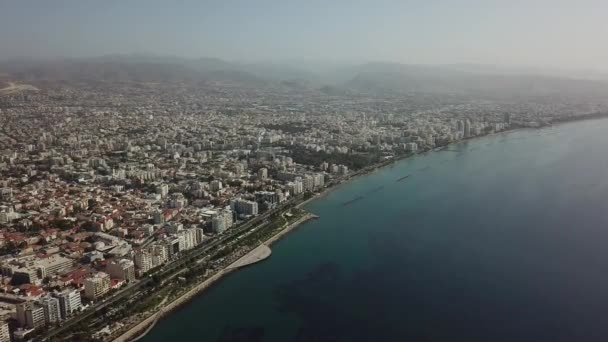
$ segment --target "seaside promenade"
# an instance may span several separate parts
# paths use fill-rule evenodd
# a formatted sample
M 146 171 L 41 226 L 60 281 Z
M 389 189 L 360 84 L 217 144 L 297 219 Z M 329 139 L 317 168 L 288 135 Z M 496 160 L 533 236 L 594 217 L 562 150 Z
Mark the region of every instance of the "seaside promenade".
M 318 218 L 318 216 L 310 213 L 307 213 L 300 218 L 287 226 L 283 229 L 243 256 L 219 271 L 209 278 L 197 285 L 181 296 L 137 324 L 115 339 L 114 342 L 121 342 L 136 341 L 144 337 L 147 333 L 151 331 L 155 324 L 163 317 L 191 300 L 224 276 L 242 267 L 250 265 L 267 259 L 272 253 L 269 246 L 273 243 L 279 240 L 295 228 L 309 220 Z

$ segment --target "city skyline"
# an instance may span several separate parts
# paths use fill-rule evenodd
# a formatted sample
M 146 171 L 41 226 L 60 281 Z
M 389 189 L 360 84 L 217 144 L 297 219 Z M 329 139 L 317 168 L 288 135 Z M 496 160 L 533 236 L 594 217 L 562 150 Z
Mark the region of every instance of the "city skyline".
M 463 334 L 479 337 L 481 325 L 489 336 L 565 336 L 572 330 L 584 331 L 587 336 L 608 336 L 601 314 L 579 315 L 602 302 L 608 278 L 597 283 L 595 297 L 580 298 L 606 267 L 594 267 L 581 288 L 570 284 L 582 267 L 605 249 L 599 227 L 607 226 L 600 194 L 608 198 L 604 159 L 597 157 L 607 139 L 602 130 L 608 116 L 608 49 L 595 38 L 608 33 L 607 4 L 584 0 L 575 5 L 564 0 L 425 2 L 410 0 L 347 1 L 229 0 L 221 2 L 184 0 L 176 5 L 157 1 L 8 0 L 0 3 L 0 309 L 0 341 L 132 341 L 151 333 L 151 340 L 192 340 L 188 331 L 207 340 L 290 341 L 294 340 L 402 341 L 412 334 L 402 317 L 417 316 L 422 323 L 411 324 L 435 340 L 437 326 L 454 327 L 441 333 L 456 341 Z M 175 324 L 165 319 L 214 287 L 234 292 L 206 308 L 210 316 L 194 315 Z M 263 261 L 275 269 L 236 289 L 216 283 L 240 268 Z M 303 224 L 309 236 L 295 244 L 302 252 L 291 259 L 283 247 L 271 250 L 273 244 Z M 580 229 L 579 220 L 596 215 L 585 231 Z M 542 323 L 532 320 L 545 308 L 549 318 Z M 345 264 L 335 259 L 344 246 Z M 349 299 L 334 306 L 327 298 Z M 419 258 L 420 247 L 428 248 L 429 255 Z M 419 280 L 420 288 L 400 289 Z M 292 328 L 294 339 L 279 336 Z M 514 284 L 532 274 L 531 283 Z M 584 232 L 586 241 L 569 234 Z M 561 304 L 574 316 L 562 315 Z M 487 319 L 502 323 L 498 330 Z

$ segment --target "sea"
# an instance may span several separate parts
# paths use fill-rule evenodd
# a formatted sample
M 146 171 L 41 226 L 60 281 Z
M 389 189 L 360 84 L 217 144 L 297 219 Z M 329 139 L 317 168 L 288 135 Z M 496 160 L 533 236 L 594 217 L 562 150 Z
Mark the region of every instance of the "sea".
M 191 302 L 158 323 L 142 341 L 276 342 L 441 341 L 549 341 L 608 341 L 608 119 L 570 123 L 539 129 L 522 130 L 489 136 L 452 145 L 443 151 L 427 153 L 403 160 L 341 185 L 326 195 L 308 204 L 305 208 L 321 217 L 303 225 L 272 246 L 273 253 L 269 259 L 231 274 Z

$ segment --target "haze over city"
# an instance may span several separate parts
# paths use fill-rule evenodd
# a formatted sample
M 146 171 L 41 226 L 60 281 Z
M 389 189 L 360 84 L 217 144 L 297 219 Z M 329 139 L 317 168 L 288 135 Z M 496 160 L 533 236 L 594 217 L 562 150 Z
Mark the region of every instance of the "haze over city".
M 608 157 L 608 47 L 602 39 L 608 35 L 608 4 L 602 1 L 531 0 L 527 1 L 374 1 L 320 0 L 178 1 L 0 0 L 0 342 L 37 341 L 153 342 L 180 341 L 239 342 L 428 342 L 435 341 L 608 342 L 608 252 Z
M 399 1 L 395 0 L 363 1 L 338 0 L 334 1 L 294 1 L 272 0 L 250 1 L 187 1 L 171 2 L 154 0 L 116 1 L 94 1 L 60 0 L 56 1 L 7 0 L 0 2 L 0 59 L 21 58 L 93 57 L 102 55 L 139 53 L 188 57 L 214 57 L 235 61 L 282 61 L 286 60 L 356 62 L 381 61 L 411 64 L 481 64 L 507 66 L 607 70 L 608 48 L 601 38 L 608 34 L 608 23 L 605 19 L 608 3 L 600 0 L 571 1 L 567 0 L 493 1 L 472 0 L 452 1 Z

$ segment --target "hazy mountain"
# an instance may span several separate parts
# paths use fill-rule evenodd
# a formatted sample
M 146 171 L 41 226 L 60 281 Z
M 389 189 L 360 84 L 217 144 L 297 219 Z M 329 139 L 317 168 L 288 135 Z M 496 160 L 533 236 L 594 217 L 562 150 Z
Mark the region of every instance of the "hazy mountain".
M 5 62 L 0 64 L 0 72 L 8 74 L 11 79 L 30 82 L 43 81 L 59 81 L 67 83 L 100 82 L 133 82 L 140 83 L 147 82 L 186 83 L 216 82 L 227 83 L 241 83 L 246 86 L 255 83 L 261 85 L 266 84 L 264 80 L 254 75 L 238 69 L 233 64 L 217 59 L 204 58 L 192 60 L 175 57 L 169 57 L 130 55 L 126 56 L 118 55 L 81 59 L 68 59 L 49 61 Z
M 595 80 L 578 79 L 534 74 L 526 74 L 514 72 L 505 72 L 499 69 L 487 68 L 467 68 L 451 66 L 423 66 L 382 63 L 371 63 L 352 68 L 348 72 L 356 74 L 352 78 L 342 83 L 343 87 L 361 92 L 378 93 L 447 93 L 493 95 L 504 93 L 510 95 L 522 96 L 527 95 L 539 96 L 564 94 L 582 96 L 604 96 L 608 94 L 608 82 Z
M 235 67 L 256 75 L 259 77 L 277 81 L 293 81 L 303 83 L 310 83 L 321 82 L 321 76 L 315 72 L 306 69 L 291 65 L 281 63 L 263 62 L 258 63 L 251 63 L 239 65 Z
M 48 61 L 20 60 L 0 63 L 0 74 L 5 74 L 4 80 L 31 82 L 34 86 L 37 82 L 88 83 L 106 82 L 137 83 L 159 82 L 168 83 L 181 83 L 197 85 L 210 84 L 252 87 L 278 86 L 292 91 L 315 89 L 327 95 L 337 96 L 354 93 L 381 94 L 393 94 L 416 93 L 494 95 L 504 93 L 512 96 L 529 95 L 550 95 L 605 96 L 608 92 L 608 83 L 602 80 L 568 78 L 562 75 L 552 76 L 545 71 L 532 69 L 501 68 L 492 66 L 459 64 L 451 65 L 410 65 L 382 62 L 342 66 L 303 63 L 300 68 L 297 63 L 264 62 L 247 64 L 230 62 L 214 58 L 189 59 L 180 57 L 145 55 L 113 55 L 94 58 L 68 59 Z

